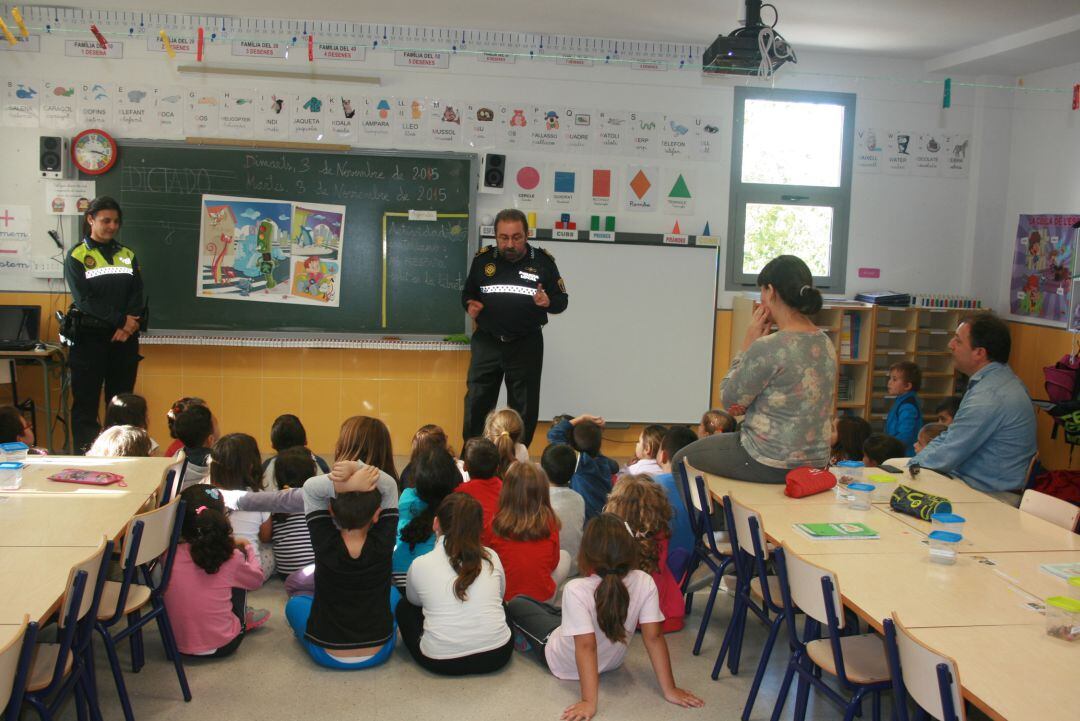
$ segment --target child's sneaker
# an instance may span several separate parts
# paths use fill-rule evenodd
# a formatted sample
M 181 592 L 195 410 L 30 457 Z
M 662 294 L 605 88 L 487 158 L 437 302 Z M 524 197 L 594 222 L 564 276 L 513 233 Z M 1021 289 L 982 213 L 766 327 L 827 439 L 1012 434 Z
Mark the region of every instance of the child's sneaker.
M 259 609 L 248 607 L 246 608 L 245 631 L 250 632 L 259 628 L 267 622 L 270 617 L 270 611 L 266 609 Z
M 524 634 L 516 630 L 514 631 L 514 647 L 516 651 L 526 653 L 531 651 L 533 647 Z

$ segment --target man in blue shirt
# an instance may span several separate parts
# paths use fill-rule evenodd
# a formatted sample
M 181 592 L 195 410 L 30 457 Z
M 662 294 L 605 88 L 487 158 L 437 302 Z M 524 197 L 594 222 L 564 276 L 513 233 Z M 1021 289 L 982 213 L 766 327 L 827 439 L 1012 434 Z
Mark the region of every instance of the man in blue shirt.
M 1009 331 L 1005 323 L 992 313 L 983 312 L 967 317 L 962 321 L 949 345 L 957 370 L 970 376 L 968 387 L 951 425 L 912 459 L 911 463 L 927 468 L 954 473 L 974 488 L 987 492 L 1008 503 L 1018 505 L 1025 483 L 1028 466 L 1037 449 L 1035 413 L 1025 386 L 1007 365 L 1011 347 Z

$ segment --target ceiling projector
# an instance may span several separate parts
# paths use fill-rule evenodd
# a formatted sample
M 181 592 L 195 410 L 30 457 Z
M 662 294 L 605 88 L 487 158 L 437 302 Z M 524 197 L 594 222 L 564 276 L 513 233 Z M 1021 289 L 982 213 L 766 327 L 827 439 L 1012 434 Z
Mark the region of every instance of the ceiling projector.
M 768 78 L 785 62 L 797 62 L 793 47 L 774 29 L 778 19 L 776 8 L 770 4 L 764 4 L 759 0 L 745 0 L 745 24 L 727 35 L 721 35 L 702 53 L 703 72 L 708 75 L 744 75 L 757 74 Z M 774 10 L 775 19 L 771 25 L 764 25 L 761 19 L 761 10 L 764 5 Z

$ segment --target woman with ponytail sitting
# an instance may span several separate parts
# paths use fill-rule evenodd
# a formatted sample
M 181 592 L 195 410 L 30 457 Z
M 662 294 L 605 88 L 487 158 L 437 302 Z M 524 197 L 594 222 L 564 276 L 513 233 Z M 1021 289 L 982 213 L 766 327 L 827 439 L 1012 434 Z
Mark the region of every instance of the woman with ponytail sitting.
M 757 277 L 761 300 L 752 317 L 739 354 L 732 361 L 728 372 L 720 385 L 722 404 L 732 415 L 746 415 L 739 432 L 707 436 L 683 448 L 673 456 L 673 467 L 678 467 L 684 458 L 696 469 L 719 476 L 759 483 L 784 483 L 788 470 L 802 466 L 825 467 L 829 459 L 837 364 L 834 344 L 810 317 L 822 308 L 822 297 L 805 262 L 795 256 L 781 255 L 766 264 Z
M 505 576 L 499 557 L 479 541 L 484 519 L 479 501 L 463 493 L 451 493 L 439 505 L 434 522 L 434 530 L 438 538 L 432 551 L 414 561 L 408 570 L 405 597 L 397 605 L 396 616 L 403 641 L 418 665 L 436 674 L 456 676 L 494 672 L 506 665 L 513 651 L 513 640 L 502 604 Z
M 665 700 L 683 707 L 701 707 L 705 703 L 692 693 L 677 687 L 673 677 L 668 649 L 661 628 L 664 618 L 660 610 L 656 585 L 649 575 L 637 569 L 638 544 L 621 519 L 611 513 L 602 513 L 587 524 L 582 539 L 578 562 L 584 577 L 570 580 L 563 589 L 562 610 L 525 596 L 519 596 L 509 601 L 508 610 L 515 633 L 515 643 L 522 651 L 533 650 L 541 662 L 559 679 L 580 681 L 582 700 L 563 711 L 562 719 L 569 721 L 586 721 L 596 715 L 600 673 L 621 667 L 638 624 L 648 654 Z
M 435 533 L 432 528 L 436 511 L 443 499 L 453 492 L 460 482 L 461 477 L 453 457 L 442 449 L 430 449 L 420 454 L 411 464 L 411 478 L 415 485 L 403 491 L 399 500 L 398 537 L 393 556 L 393 583 L 400 591 L 405 588 L 406 574 L 415 559 L 430 552 L 435 546 Z
M 266 610 L 246 612 L 246 591 L 261 588 L 264 577 L 258 554 L 247 542 L 233 538 L 221 491 L 211 486 L 200 484 L 185 489 L 179 496 L 185 503 L 185 512 L 170 581 L 164 599 L 179 650 L 183 654 L 218 657 L 228 656 L 238 648 L 245 633 L 265 623 L 269 616 Z

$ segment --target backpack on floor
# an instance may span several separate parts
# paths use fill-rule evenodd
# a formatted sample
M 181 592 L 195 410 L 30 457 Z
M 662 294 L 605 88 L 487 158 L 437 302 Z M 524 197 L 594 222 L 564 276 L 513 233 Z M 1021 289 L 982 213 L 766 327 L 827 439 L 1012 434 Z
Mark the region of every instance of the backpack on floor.
M 1054 425 L 1051 432 L 1051 439 L 1056 438 L 1059 426 L 1064 429 L 1066 443 L 1074 446 L 1080 443 L 1080 355 L 1065 354 L 1054 366 L 1044 367 L 1044 385 L 1048 399 L 1056 405 L 1048 411 L 1054 419 Z

